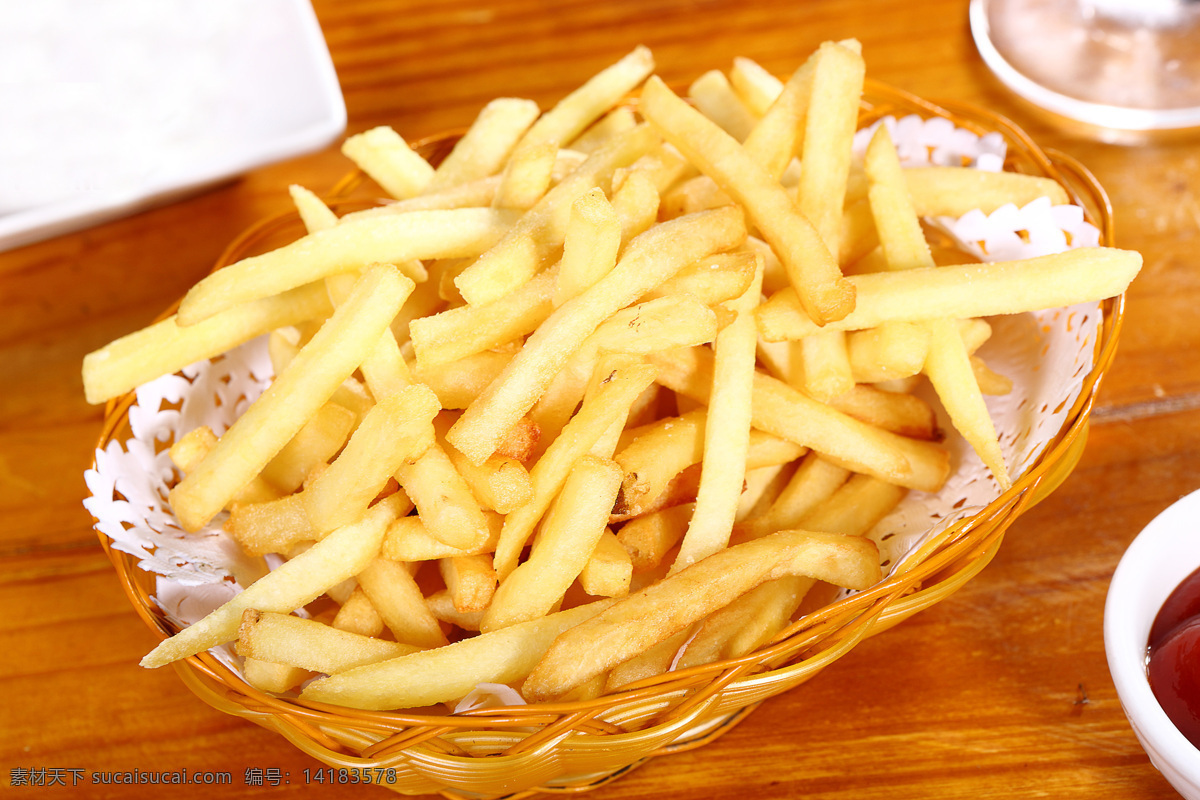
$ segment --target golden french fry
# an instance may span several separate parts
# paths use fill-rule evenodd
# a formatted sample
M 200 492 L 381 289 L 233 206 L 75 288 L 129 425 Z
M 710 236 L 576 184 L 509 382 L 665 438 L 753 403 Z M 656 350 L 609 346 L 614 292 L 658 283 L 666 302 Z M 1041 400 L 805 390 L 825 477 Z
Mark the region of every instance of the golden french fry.
M 480 465 L 473 464 L 454 448 L 446 445 L 445 450 L 455 468 L 484 508 L 503 514 L 509 514 L 533 498 L 533 484 L 528 471 L 523 464 L 524 459 L 508 455 L 495 454 Z M 442 438 L 450 423 L 449 417 L 441 414 L 434 424 Z M 527 437 L 526 442 L 536 442 L 536 437 Z M 526 426 L 516 426 L 524 431 Z
M 956 319 L 942 318 L 927 322 L 930 332 L 928 353 L 923 367 L 956 429 L 960 432 L 995 476 L 1003 490 L 1011 484 L 992 422 L 970 363 L 970 355 Z M 873 137 L 866 154 L 865 169 L 870 184 L 869 197 L 884 252 L 890 269 L 933 268 L 934 263 L 909 198 L 897 155 L 885 126 L 881 126 Z
M 552 298 L 556 285 L 557 269 L 552 267 L 534 277 L 518 289 L 490 303 L 463 306 L 446 310 L 432 316 L 412 320 L 408 326 L 419 370 L 454 362 L 510 342 L 537 329 L 553 312 Z
M 606 114 L 566 145 L 571 151 L 586 154 L 592 153 L 610 139 L 635 127 L 638 123 L 635 114 L 630 106 L 618 106 Z
M 511 98 L 500 98 L 491 101 L 482 109 L 470 127 L 436 168 L 433 175 L 424 188 L 424 195 L 429 195 L 494 175 L 500 171 L 516 144 L 541 113 L 537 104 L 530 100 Z M 490 204 L 490 200 L 480 206 Z
M 694 629 L 688 627 L 612 668 L 605 682 L 604 692 L 613 692 L 618 691 L 639 680 L 663 674 L 669 671 L 680 650 L 687 642 Z
M 606 528 L 591 555 L 579 575 L 579 583 L 586 593 L 593 596 L 620 597 L 629 593 L 633 568 L 631 555 L 621 543 L 611 529 Z
M 190 431 L 173 444 L 167 453 L 174 464 L 185 474 L 191 471 L 217 443 L 217 438 L 208 426 L 201 426 Z M 260 503 L 277 499 L 281 496 L 280 491 L 259 476 L 255 476 L 231 501 L 230 507 L 240 503 Z
M 218 355 L 271 330 L 315 319 L 324 319 L 333 311 L 321 284 L 308 283 L 278 295 L 233 305 L 205 322 L 182 327 L 174 315 L 134 333 L 129 334 L 85 356 L 83 363 L 83 380 L 87 402 L 97 404 L 118 396 L 160 376 L 173 373 L 195 362 Z
M 801 519 L 799 526 L 812 530 L 851 535 L 865 535 L 881 520 L 897 506 L 906 493 L 905 489 L 867 475 L 853 475 L 844 483 L 823 503 L 813 509 Z
M 455 607 L 460 613 L 482 612 L 488 608 L 496 591 L 497 578 L 490 554 L 480 554 L 448 557 L 439 560 L 439 569 Z
M 612 604 L 613 600 L 599 600 L 592 603 L 459 641 L 447 646 L 361 667 L 314 681 L 306 686 L 300 697 L 304 700 L 357 708 L 378 710 L 421 707 L 461 698 L 481 683 L 513 683 L 525 677 L 560 633 L 595 615 Z
M 343 446 L 355 425 L 356 418 L 353 412 L 335 403 L 327 402 L 303 425 L 297 433 L 263 468 L 260 476 L 284 493 L 291 493 L 300 488 L 314 469 L 327 463 Z
M 434 539 L 456 548 L 470 551 L 479 547 L 490 535 L 487 517 L 466 481 L 456 469 L 443 447 L 436 440 L 417 461 L 402 463 L 393 475 L 408 494 L 425 524 L 426 530 Z
M 573 203 L 564 241 L 564 248 L 553 299 L 553 304 L 556 308 L 585 290 L 610 271 L 615 266 L 621 239 L 620 220 L 602 191 L 597 187 L 582 195 Z
M 1021 206 L 1041 197 L 1048 197 L 1054 205 L 1068 204 L 1070 200 L 1062 186 L 1053 179 L 1011 172 L 991 171 L 960 167 L 916 167 L 904 169 L 904 177 L 910 193 L 916 213 L 921 216 L 960 216 L 976 208 L 988 214 L 1009 203 Z
M 798 531 L 785 531 L 725 549 L 630 596 L 559 636 L 524 682 L 522 691 L 527 700 L 546 701 L 659 643 L 765 581 L 797 573 L 851 588 L 866 588 L 881 579 L 876 546 L 864 538 Z
M 1009 378 L 999 374 L 990 369 L 984 361 L 978 357 L 972 355 L 970 362 L 975 378 L 981 392 L 988 395 L 1003 395 L 1009 393 L 1013 387 L 1013 381 Z
M 382 546 L 381 552 L 384 557 L 399 562 L 418 562 L 490 552 L 495 549 L 504 517 L 494 512 L 485 512 L 489 533 L 488 538 L 472 551 L 451 547 L 432 537 L 428 532 L 422 519 L 416 515 L 401 517 L 390 525 Z
M 635 364 L 616 370 L 581 407 L 529 471 L 534 490 L 533 498 L 506 517 L 495 553 L 494 565 L 502 581 L 515 567 L 525 544 L 562 485 L 575 462 L 590 450 L 609 428 L 625 419 L 633 402 L 654 379 L 655 369 L 644 364 Z
M 933 266 L 933 258 L 920 226 L 896 152 L 886 126 L 881 125 L 873 136 L 867 150 L 864 166 L 869 185 L 868 198 L 878 237 L 888 268 L 898 270 Z
M 381 267 L 368 270 L 359 281 L 351 299 L 341 306 L 285 370 L 220 439 L 214 450 L 169 493 L 172 508 L 186 530 L 198 530 L 226 505 L 296 433 L 368 355 L 414 284 L 391 267 Z
M 703 457 L 707 410 L 699 408 L 677 417 L 664 417 L 637 430 L 616 454 L 615 459 L 625 473 L 621 492 L 614 510 L 619 515 L 640 516 L 663 495 L 669 483 L 692 465 L 699 464 Z M 789 462 L 805 454 L 805 447 L 758 430 L 751 430 L 745 460 L 746 470 Z
M 676 217 L 733 204 L 734 200 L 708 175 L 699 175 L 680 182 L 663 195 L 660 202 L 662 215 L 665 219 L 672 219 Z
M 718 70 L 710 70 L 692 82 L 688 90 L 688 97 L 701 112 L 739 142 L 744 141 L 754 127 L 756 120 L 754 116 L 735 91 L 726 75 Z
M 673 277 L 645 295 L 645 300 L 674 295 L 690 295 L 705 305 L 711 306 L 731 300 L 743 294 L 754 277 L 756 265 L 756 254 L 747 252 L 717 254 L 708 257 L 682 269 Z
M 378 637 L 385 627 L 382 619 L 363 590 L 356 582 L 354 589 L 338 611 L 331 623 L 334 628 L 370 637 Z
M 618 188 L 614 188 L 611 203 L 614 211 L 620 223 L 620 241 L 624 244 L 647 230 L 656 222 L 660 203 L 660 196 L 650 169 L 635 170 L 636 162 Z M 618 177 L 614 174 L 614 183 Z
M 821 457 L 815 453 L 809 453 L 802 461 L 779 495 L 765 513 L 751 518 L 737 526 L 738 537 L 756 538 L 777 531 L 800 527 L 803 519 L 843 485 L 851 475 L 850 471 Z
M 478 632 L 483 611 L 462 612 L 457 609 L 449 591 L 443 589 L 426 597 L 426 604 L 435 618 L 442 622 L 451 624 L 463 630 L 468 631 Z
M 674 347 L 693 345 L 711 341 L 717 333 L 717 315 L 708 307 L 688 295 L 666 295 L 616 312 L 587 338 L 552 379 L 530 413 L 546 436 L 553 440 L 577 408 L 602 353 L 641 354 Z
M 416 212 L 342 222 L 331 228 L 308 234 L 295 242 L 262 255 L 249 257 L 211 274 L 192 287 L 182 301 L 177 316 L 178 325 L 191 326 L 238 304 L 270 296 L 337 273 L 361 269 L 372 263 L 395 263 L 418 259 L 458 257 L 477 254 L 495 242 L 512 223 L 515 212 L 491 209 L 462 209 Z
M 263 555 L 269 553 L 285 553 L 300 542 L 320 539 L 325 532 L 317 530 L 312 524 L 304 507 L 302 492 L 262 502 L 234 503 L 224 528 L 241 546 L 249 555 Z
M 420 193 L 433 177 L 434 169 L 418 154 L 390 127 L 380 126 L 349 137 L 343 143 L 342 152 L 394 198 L 403 199 Z
M 909 322 L 889 322 L 873 328 L 847 334 L 847 350 L 853 378 L 857 383 L 874 383 L 917 375 L 923 366 L 928 349 L 930 333 L 927 326 Z
M 762 584 L 710 615 L 699 627 L 678 659 L 677 670 L 725 659 L 736 658 L 758 649 L 769 642 L 787 623 L 816 581 L 806 576 L 786 576 Z
M 496 208 L 526 210 L 534 206 L 550 186 L 558 149 L 549 143 L 523 147 L 513 152 L 505 166 L 500 183 L 493 198 L 492 205 Z
M 1140 253 L 1110 248 L 1082 248 L 1051 255 L 1012 261 L 927 268 L 849 276 L 847 280 L 855 286 L 858 298 L 855 310 L 845 318 L 825 326 L 843 330 L 861 330 L 892 321 L 920 321 L 946 317 L 958 319 L 1010 314 L 1100 300 L 1123 293 L 1142 266 Z M 757 312 L 760 334 L 769 341 L 804 338 L 820 329 L 803 311 L 794 291 L 785 288 L 760 306 Z
M 830 403 L 853 389 L 855 384 L 843 331 L 829 330 L 816 333 L 801 340 L 800 345 L 802 363 L 803 389 L 808 395 L 821 402 Z
M 582 294 L 563 304 L 542 324 L 489 388 L 467 409 L 447 435 L 448 441 L 474 462 L 480 463 L 493 453 L 503 433 L 532 407 L 539 396 L 568 358 L 604 319 L 672 276 L 681 267 L 711 253 L 732 248 L 744 239 L 745 231 L 740 209 L 726 208 L 674 220 L 655 227 L 631 241 L 616 267 Z
M 741 57 L 734 57 L 729 76 L 731 85 L 752 113 L 760 117 L 766 114 L 772 103 L 774 103 L 784 88 L 784 83 L 752 59 Z
M 852 469 L 924 491 L 937 491 L 949 474 L 948 453 L 933 443 L 909 439 L 869 425 L 811 399 L 780 381 L 762 373 L 754 376 L 753 425 L 759 429 L 813 449 Z M 652 355 L 651 360 L 659 368 L 658 383 L 705 403 L 711 382 L 711 357 L 696 348 Z
M 361 520 L 335 531 L 302 554 L 286 562 L 251 585 L 212 613 L 159 644 L 141 660 L 141 666 L 149 668 L 159 667 L 202 651 L 235 638 L 242 614 L 247 608 L 288 613 L 316 599 L 330 587 L 356 574 L 375 558 L 388 525 L 396 515 L 401 500 L 388 498 L 375 505 Z
M 291 615 L 248 609 L 243 613 L 235 650 L 241 656 L 283 664 L 317 673 L 334 674 L 355 667 L 416 652 L 421 648 L 361 635 Z
M 753 311 L 760 301 L 763 264 L 759 258 L 754 278 L 746 291 L 728 306 L 736 315 L 735 320 L 718 333 L 714 343 L 713 380 L 705 422 L 702 466 L 695 511 L 671 571 L 678 571 L 721 549 L 728 543 L 744 484 L 752 415 L 752 380 L 755 369 L 757 332 Z
M 518 147 L 529 146 L 536 143 L 551 143 L 558 147 L 576 137 L 589 125 L 611 109 L 644 80 L 654 69 L 653 57 L 649 49 L 643 46 L 639 46 L 617 62 L 598 73 L 577 89 L 558 102 L 555 107 L 538 119 L 520 141 Z
M 758 122 L 745 141 L 746 151 L 776 180 L 780 180 L 799 149 L 797 145 L 802 141 L 807 111 L 812 90 L 812 77 L 815 60 L 811 57 L 806 63 L 796 70 L 784 85 L 775 78 L 775 84 L 765 88 L 774 95 Z
M 658 137 L 648 126 L 642 125 L 608 142 L 544 195 L 533 208 L 523 214 L 492 247 L 455 279 L 455 285 L 469 305 L 490 303 L 508 294 L 529 281 L 563 242 L 572 204 L 582 194 L 610 179 L 615 170 L 631 163 L 658 143 Z
M 849 391 L 832 400 L 830 406 L 855 419 L 905 437 L 928 440 L 938 440 L 940 436 L 937 426 L 936 414 L 931 406 L 917 395 L 887 391 L 867 384 L 857 384 Z
M 427 386 L 437 395 L 438 401 L 443 409 L 461 409 L 470 404 L 502 370 L 514 354 L 505 352 L 483 351 L 453 361 L 433 364 L 418 361 L 413 370 L 413 380 Z
M 307 486 L 302 494 L 304 507 L 313 527 L 321 532 L 346 524 L 361 515 L 391 477 L 405 462 L 416 460 L 432 446 L 434 439 L 432 420 L 439 409 L 434 393 L 424 386 L 412 385 L 381 399 L 366 415 L 335 460 Z
M 551 612 L 586 565 L 603 533 L 621 481 L 621 470 L 614 462 L 585 455 L 575 463 L 541 526 L 528 559 L 504 577 L 481 621 L 481 631 L 488 632 L 540 617 Z
M 289 691 L 297 686 L 312 676 L 310 671 L 297 667 L 247 657 L 243 662 L 242 674 L 248 683 L 255 688 L 265 692 L 281 693 Z
M 687 503 L 666 508 L 631 519 L 622 526 L 617 533 L 617 539 L 630 555 L 632 566 L 635 571 L 647 570 L 658 566 L 669 552 L 681 541 L 694 510 L 694 503 Z
M 289 187 L 289 193 L 305 226 L 306 230 L 310 232 L 331 227 L 339 223 L 338 217 L 317 195 L 304 187 L 294 184 Z
M 529 416 L 523 416 L 507 431 L 497 447 L 493 457 L 507 458 L 523 463 L 528 461 L 537 449 L 541 436 L 541 430 L 537 422 Z
M 744 207 L 748 218 L 771 244 L 785 266 L 792 284 L 799 292 L 813 319 L 828 322 L 845 316 L 854 306 L 854 288 L 842 278 L 836 261 L 822 242 L 816 229 L 800 214 L 783 188 L 730 137 L 679 98 L 656 76 L 645 83 L 639 108 L 670 142 Z
M 802 166 L 797 193 L 797 204 L 800 211 L 812 224 L 831 253 L 839 254 L 839 240 L 844 203 L 865 68 L 861 55 L 853 49 L 834 42 L 826 42 L 821 45 L 813 58 L 810 107 L 819 109 L 819 113 L 806 114 L 800 157 Z
M 442 211 L 467 208 L 486 208 L 491 206 L 501 182 L 501 175 L 491 175 L 429 193 L 360 210 L 348 212 L 339 218 L 339 224 L 358 222 L 368 218 L 392 216 L 417 211 Z
M 1011 484 L 995 430 L 974 375 L 974 370 L 955 321 L 950 319 L 931 321 L 931 343 L 924 369 L 956 429 L 962 434 L 997 480 L 1002 490 L 1006 490 Z
M 405 565 L 378 556 L 356 572 L 359 585 L 397 641 L 422 648 L 438 648 L 448 643 L 445 635 L 426 605 L 420 589 Z

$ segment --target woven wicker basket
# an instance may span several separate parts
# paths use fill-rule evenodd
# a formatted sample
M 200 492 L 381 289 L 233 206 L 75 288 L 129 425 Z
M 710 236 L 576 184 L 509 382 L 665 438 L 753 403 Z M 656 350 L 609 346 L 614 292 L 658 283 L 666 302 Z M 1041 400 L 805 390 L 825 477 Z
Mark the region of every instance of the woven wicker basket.
M 838 659 L 863 638 L 880 632 L 950 595 L 980 571 L 996 553 L 1006 529 L 1027 509 L 1059 485 L 1076 465 L 1085 444 L 1088 419 L 1100 380 L 1112 362 L 1123 313 L 1123 296 L 1103 302 L 1094 365 L 1061 430 L 1026 474 L 981 512 L 938 534 L 883 583 L 800 618 L 763 649 L 743 657 L 646 679 L 618 693 L 590 701 L 483 710 L 444 716 L 359 711 L 277 698 L 259 692 L 205 652 L 174 664 L 181 678 L 201 699 L 218 709 L 275 730 L 320 761 L 335 767 L 366 769 L 388 777 L 380 784 L 407 795 L 439 792 L 450 798 L 496 797 L 586 790 L 606 783 L 650 757 L 700 746 L 718 737 L 767 698 L 798 686 Z M 977 133 L 998 132 L 1008 141 L 1007 168 L 1057 180 L 1100 230 L 1102 245 L 1113 245 L 1111 210 L 1103 190 L 1086 170 L 1064 154 L 1044 151 L 1012 123 L 980 109 L 960 104 L 935 105 L 868 80 L 860 117 L 862 126 L 884 115 L 941 116 Z M 99 536 L 135 609 L 152 629 L 167 638 L 172 632 L 152 598 L 155 577 L 137 568 L 135 558 L 110 548 L 107 536 Z M 303 231 L 294 212 L 263 220 L 232 244 L 216 266 L 295 238 Z M 130 437 L 127 412 L 134 398 L 130 395 L 109 402 L 98 447 Z M 442 137 L 423 143 L 423 153 L 435 161 L 454 139 Z M 333 199 L 349 197 L 361 178 L 352 174 L 333 191 Z

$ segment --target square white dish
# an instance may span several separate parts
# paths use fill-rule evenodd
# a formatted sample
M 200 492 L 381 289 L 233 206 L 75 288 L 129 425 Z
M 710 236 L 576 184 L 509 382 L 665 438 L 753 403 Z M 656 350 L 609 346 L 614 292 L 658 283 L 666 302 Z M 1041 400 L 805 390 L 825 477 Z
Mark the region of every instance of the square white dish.
M 318 22 L 308 0 L 216 0 L 200 4 L 178 0 L 111 0 L 97 4 L 58 0 L 40 0 L 36 3 L 0 3 L 0 240 L 0 252 L 98 223 L 180 197 L 263 165 L 327 147 L 345 132 L 346 112 L 338 80 Z

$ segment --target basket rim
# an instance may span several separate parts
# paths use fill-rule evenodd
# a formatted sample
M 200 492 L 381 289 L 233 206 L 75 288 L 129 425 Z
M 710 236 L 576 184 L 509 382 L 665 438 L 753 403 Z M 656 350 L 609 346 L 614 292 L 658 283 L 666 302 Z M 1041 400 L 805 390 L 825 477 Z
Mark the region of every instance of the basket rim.
M 648 678 L 593 700 L 536 704 L 436 715 L 386 711 L 372 712 L 268 695 L 253 688 L 205 651 L 174 664 L 187 685 L 210 702 L 221 700 L 225 710 L 267 724 L 260 718 L 275 718 L 272 727 L 302 745 L 283 728 L 291 726 L 323 754 L 352 764 L 371 763 L 453 732 L 484 725 L 496 730 L 545 725 L 504 754 L 512 758 L 554 746 L 572 731 L 577 745 L 590 736 L 639 737 L 654 729 L 654 720 L 631 731 L 596 718 L 607 710 L 656 697 L 684 692 L 683 711 L 698 714 L 718 703 L 724 692 L 742 689 L 770 674 L 805 680 L 865 636 L 928 607 L 973 576 L 994 555 L 1009 524 L 1067 476 L 1055 467 L 1086 439 L 1087 424 L 1101 382 L 1114 357 L 1124 317 L 1125 294 L 1100 302 L 1102 321 L 1097 330 L 1093 366 L 1060 429 L 1021 477 L 982 510 L 948 527 L 880 584 L 806 615 L 781 632 L 772 642 L 749 655 Z M 1041 149 L 1018 125 L 982 107 L 960 102 L 931 102 L 868 78 L 859 119 L 882 116 L 892 109 L 949 119 L 967 128 L 1001 132 L 1012 151 L 1014 143 L 1038 171 L 1062 185 L 1102 234 L 1102 245 L 1112 246 L 1116 240 L 1111 205 L 1102 186 L 1078 161 L 1058 151 Z M 152 600 L 139 592 L 132 572 L 140 571 L 132 557 L 113 548 L 108 537 L 97 529 L 98 538 L 137 614 L 163 639 L 173 634 Z M 291 210 L 265 217 L 242 232 L 225 249 L 213 269 L 224 267 L 245 244 L 267 231 L 297 222 L 298 214 Z M 114 438 L 136 397 L 133 391 L 108 401 L 96 449 L 104 449 Z M 345 725 L 384 736 L 363 752 L 364 761 L 343 755 L 347 748 L 326 730 Z M 336 206 L 346 204 L 363 177 L 356 169 L 332 188 L 329 199 Z M 452 131 L 414 141 L 414 149 L 428 149 L 458 134 Z M 762 667 L 783 653 L 787 662 L 781 667 Z M 813 645 L 794 650 L 796 636 Z M 176 310 L 178 301 L 156 318 L 164 319 Z

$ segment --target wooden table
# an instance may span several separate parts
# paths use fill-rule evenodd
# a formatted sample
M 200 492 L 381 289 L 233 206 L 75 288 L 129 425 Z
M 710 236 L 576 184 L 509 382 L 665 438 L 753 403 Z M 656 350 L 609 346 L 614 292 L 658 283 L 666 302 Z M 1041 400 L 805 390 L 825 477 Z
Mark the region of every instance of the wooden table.
M 663 78 L 680 83 L 743 54 L 785 74 L 821 41 L 855 36 L 862 41 L 869 75 L 924 96 L 977 102 L 1015 119 L 1043 143 L 1072 153 L 1093 170 L 1112 195 L 1121 246 L 1142 251 L 1146 266 L 1131 290 L 1120 355 L 1104 386 L 1083 461 L 1059 491 L 1013 526 L 996 560 L 959 594 L 880 637 L 867 641 L 813 681 L 766 704 L 717 742 L 698 751 L 655 760 L 593 794 L 599 800 L 663 795 L 683 798 L 832 797 L 1171 797 L 1173 792 L 1144 756 L 1123 716 L 1104 661 L 1101 614 L 1109 578 L 1128 541 L 1159 511 L 1200 484 L 1200 262 L 1200 153 L 1194 141 L 1130 147 L 1101 144 L 1052 130 L 1002 88 L 981 61 L 968 34 L 966 0 L 760 0 L 607 0 L 603 2 L 318 0 L 316 6 L 346 95 L 350 132 L 389 123 L 410 138 L 465 125 L 489 97 L 514 94 L 549 104 L 640 42 L 653 48 Z M 57 769 L 67 786 L 13 790 L 13 797 L 133 797 L 160 793 L 140 786 L 70 787 L 72 772 L 147 770 L 229 771 L 235 781 L 209 796 L 387 796 L 377 789 L 303 785 L 301 770 L 319 766 L 278 736 L 210 709 L 187 691 L 171 670 L 143 671 L 136 662 L 156 641 L 129 606 L 90 528 L 83 479 L 102 413 L 84 402 L 78 370 L 83 354 L 149 321 L 207 271 L 224 244 L 253 221 L 287 205 L 287 183 L 328 188 L 346 167 L 333 149 L 264 169 L 184 202 L 0 255 L 0 658 L 0 785 L 18 768 Z M 278 768 L 290 775 L 290 784 L 249 789 L 243 783 L 248 768 Z

